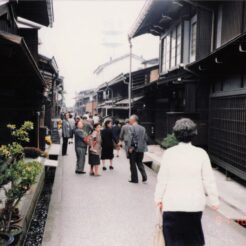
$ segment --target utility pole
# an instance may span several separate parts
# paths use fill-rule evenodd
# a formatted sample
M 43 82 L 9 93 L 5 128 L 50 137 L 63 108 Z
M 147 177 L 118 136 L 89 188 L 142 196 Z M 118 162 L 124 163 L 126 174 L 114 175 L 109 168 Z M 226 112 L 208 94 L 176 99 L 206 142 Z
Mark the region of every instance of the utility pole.
M 130 64 L 129 71 L 129 78 L 128 91 L 129 107 L 129 119 L 132 113 L 132 41 L 130 36 L 128 36 L 129 45 L 130 51 L 130 59 L 129 66 Z

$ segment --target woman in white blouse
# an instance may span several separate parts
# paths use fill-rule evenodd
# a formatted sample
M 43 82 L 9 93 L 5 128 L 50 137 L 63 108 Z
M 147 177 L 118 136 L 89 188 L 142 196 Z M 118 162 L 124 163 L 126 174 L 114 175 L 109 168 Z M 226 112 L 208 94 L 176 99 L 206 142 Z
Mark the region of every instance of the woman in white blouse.
M 205 244 L 201 221 L 203 211 L 206 204 L 206 194 L 210 204 L 216 210 L 219 205 L 218 193 L 209 157 L 205 150 L 197 147 L 193 146 L 191 142 L 193 137 L 197 135 L 197 125 L 191 120 L 186 118 L 177 121 L 173 129 L 175 136 L 180 143 L 176 146 L 166 150 L 163 156 L 159 173 L 158 178 L 155 195 L 155 201 L 157 205 L 163 212 L 163 230 L 166 246 L 201 246 Z

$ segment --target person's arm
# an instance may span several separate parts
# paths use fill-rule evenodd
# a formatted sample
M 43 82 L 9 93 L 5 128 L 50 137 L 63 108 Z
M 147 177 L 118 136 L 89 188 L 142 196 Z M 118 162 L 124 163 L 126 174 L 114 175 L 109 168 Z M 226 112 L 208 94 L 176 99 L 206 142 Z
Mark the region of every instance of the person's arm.
M 146 129 L 144 127 L 144 133 L 145 131 L 144 135 L 145 133 L 144 139 L 147 145 L 149 140 L 148 135 Z
M 63 119 L 62 124 L 62 135 L 64 138 L 65 133 L 64 135 L 66 129 L 65 128 L 65 121 Z
M 127 139 L 128 137 L 127 145 L 128 143 L 127 149 L 129 153 L 132 153 L 134 151 L 133 142 L 133 135 L 134 133 L 133 126 L 132 126 L 128 128 L 128 132 Z
M 124 131 L 124 127 L 122 127 L 120 133 L 120 140 L 123 141 L 124 139 L 124 133 L 125 135 Z
M 112 139 L 115 144 L 118 144 L 118 140 L 115 134 L 115 129 L 111 129 L 111 133 Z
M 217 187 L 214 175 L 209 157 L 207 153 L 205 153 L 204 158 L 204 160 L 202 166 L 202 177 L 203 183 L 206 193 L 207 193 L 210 204 L 213 208 L 217 209 L 219 205 L 219 199 Z
M 90 133 L 92 133 L 94 129 L 93 126 L 94 125 L 89 124 L 90 128 Z
M 167 153 L 164 153 L 162 159 L 160 168 L 157 179 L 157 183 L 155 191 L 155 202 L 158 206 L 162 207 L 163 198 L 165 193 L 166 188 L 168 180 L 168 158 Z
M 94 149 L 97 137 L 97 135 L 98 133 L 94 131 L 91 136 L 90 140 L 89 145 L 91 149 Z

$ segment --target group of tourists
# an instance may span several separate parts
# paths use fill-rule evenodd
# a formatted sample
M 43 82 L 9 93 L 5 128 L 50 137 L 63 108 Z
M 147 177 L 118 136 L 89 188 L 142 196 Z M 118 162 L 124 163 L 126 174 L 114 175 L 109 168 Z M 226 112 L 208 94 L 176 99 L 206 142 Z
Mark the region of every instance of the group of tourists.
M 102 162 L 102 170 L 106 172 L 107 168 L 106 161 L 109 161 L 109 170 L 114 170 L 113 162 L 114 156 L 114 151 L 116 151 L 116 157 L 119 157 L 120 149 L 124 146 L 125 151 L 130 163 L 131 178 L 129 182 L 134 183 L 138 183 L 138 174 L 137 167 L 142 175 L 142 181 L 147 182 L 147 175 L 143 163 L 144 152 L 147 152 L 147 136 L 145 128 L 138 124 L 138 115 L 132 115 L 129 119 L 125 120 L 125 123 L 122 127 L 118 120 L 112 121 L 112 119 L 106 119 L 102 125 L 99 115 L 90 116 L 92 115 L 85 115 L 81 117 L 78 116 L 74 119 L 71 114 L 66 113 L 63 120 L 62 129 L 63 144 L 62 145 L 62 155 L 67 155 L 67 148 L 69 141 L 75 140 L 75 149 L 77 160 L 75 174 L 86 174 L 85 169 L 86 156 L 88 153 L 88 162 L 90 166 L 90 176 L 100 176 L 99 170 L 99 166 Z
M 212 208 L 216 210 L 219 206 L 219 198 L 216 184 L 209 157 L 206 151 L 191 144 L 193 139 L 198 134 L 197 130 L 197 126 L 192 120 L 184 118 L 177 121 L 173 129 L 174 134 L 179 143 L 178 145 L 166 150 L 162 158 L 160 169 L 158 176 L 155 194 L 155 203 L 160 215 L 162 216 L 162 232 L 163 238 L 159 237 L 155 245 L 178 246 L 201 246 L 205 244 L 201 220 L 206 203 L 206 195 Z M 102 127 L 100 121 L 96 122 L 92 128 L 91 120 L 86 117 L 76 119 L 74 124 L 75 146 L 77 161 L 76 173 L 84 173 L 85 161 L 85 156 L 88 148 L 90 171 L 90 175 L 99 176 L 99 166 L 102 161 L 102 170 L 107 171 L 106 160 L 109 160 L 109 169 L 113 170 L 114 149 L 119 150 L 123 145 L 130 163 L 131 178 L 128 182 L 135 183 L 139 183 L 138 170 L 141 172 L 143 182 L 147 182 L 147 175 L 143 163 L 144 152 L 147 152 L 147 136 L 145 128 L 138 123 L 138 117 L 134 115 L 127 119 L 122 127 L 117 120 L 113 123 L 111 119 L 106 119 Z M 69 120 L 69 115 L 66 115 L 63 124 L 63 144 L 66 144 L 71 137 L 68 133 L 73 126 Z M 66 154 L 66 147 L 63 145 L 63 154 Z M 163 240 L 162 245 L 159 240 Z

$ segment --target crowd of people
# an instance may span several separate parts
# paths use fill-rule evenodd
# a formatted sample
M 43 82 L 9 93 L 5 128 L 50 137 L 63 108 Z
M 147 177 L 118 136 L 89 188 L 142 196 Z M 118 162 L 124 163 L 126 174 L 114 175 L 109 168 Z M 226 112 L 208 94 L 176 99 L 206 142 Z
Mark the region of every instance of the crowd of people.
M 147 134 L 145 128 L 138 123 L 138 115 L 133 115 L 122 124 L 117 120 L 107 119 L 103 122 L 97 114 L 94 115 L 86 114 L 81 117 L 79 116 L 73 117 L 71 113 L 66 113 L 62 122 L 62 136 L 63 140 L 62 147 L 62 156 L 67 155 L 67 150 L 68 144 L 74 141 L 77 160 L 75 174 L 86 174 L 85 169 L 86 156 L 88 153 L 88 162 L 90 166 L 90 176 L 100 176 L 99 167 L 102 163 L 102 170 L 105 171 L 109 168 L 109 170 L 114 170 L 113 162 L 114 156 L 114 152 L 116 152 L 116 157 L 119 157 L 121 147 L 125 149 L 127 157 L 130 163 L 131 178 L 129 182 L 134 183 L 138 183 L 138 176 L 137 167 L 142 175 L 142 181 L 147 182 L 147 175 L 143 163 L 144 152 L 147 151 Z
M 163 229 L 163 234 L 166 246 L 201 246 L 205 244 L 201 220 L 206 203 L 206 196 L 207 196 L 213 209 L 217 210 L 219 206 L 219 197 L 209 157 L 205 150 L 192 145 L 192 140 L 198 133 L 197 126 L 192 120 L 184 118 L 177 121 L 173 129 L 174 134 L 179 144 L 165 151 L 162 159 L 155 192 L 155 203 L 162 217 Z M 85 158 L 87 151 L 89 156 L 88 161 L 90 165 L 90 175 L 96 176 L 100 176 L 99 166 L 102 162 L 102 170 L 106 172 L 107 168 L 106 161 L 109 160 L 109 169 L 113 170 L 114 149 L 116 152 L 119 157 L 119 150 L 123 145 L 130 164 L 131 177 L 129 182 L 134 183 L 138 183 L 138 169 L 141 174 L 143 183 L 147 181 L 147 175 L 143 163 L 144 152 L 147 152 L 147 136 L 145 128 L 139 124 L 138 115 L 133 115 L 121 125 L 119 121 L 114 121 L 107 119 L 102 123 L 99 117 L 95 119 L 91 116 L 76 117 L 74 121 L 69 114 L 66 114 L 63 123 L 62 130 L 63 141 L 62 154 L 66 155 L 68 142 L 75 134 L 75 148 L 77 159 L 76 174 L 85 174 Z

